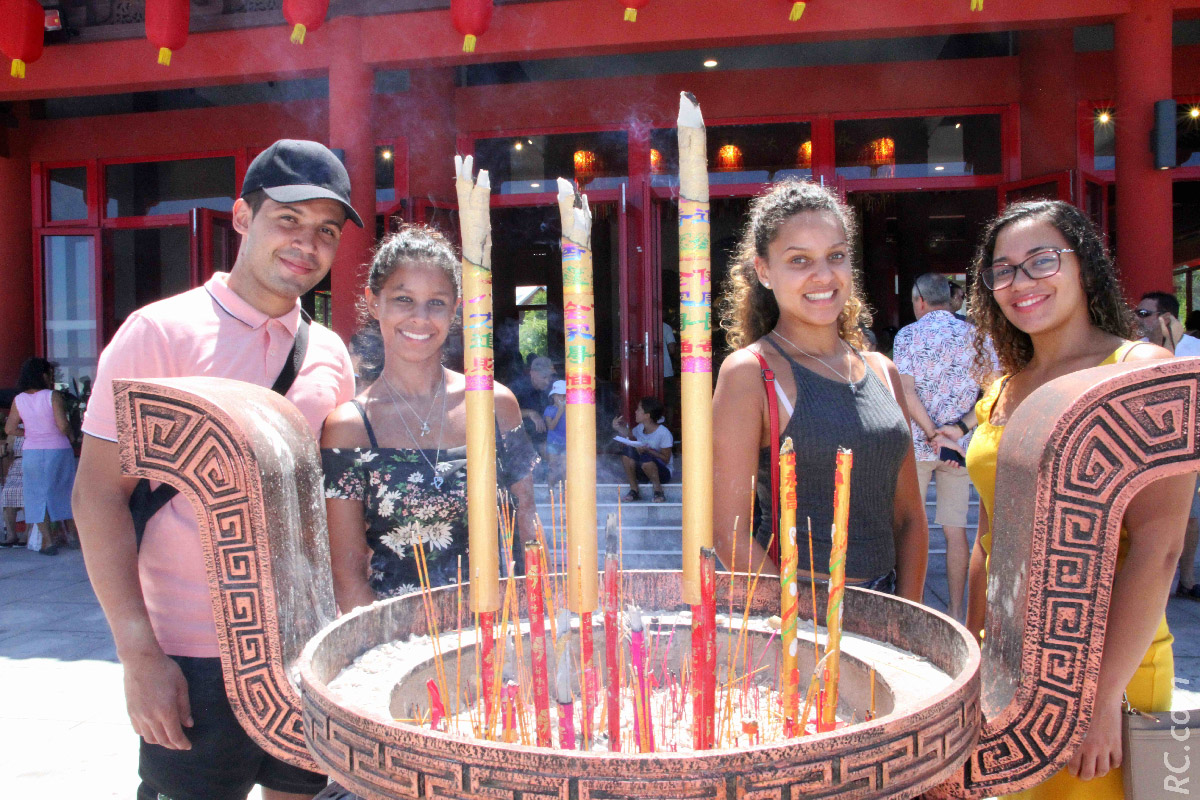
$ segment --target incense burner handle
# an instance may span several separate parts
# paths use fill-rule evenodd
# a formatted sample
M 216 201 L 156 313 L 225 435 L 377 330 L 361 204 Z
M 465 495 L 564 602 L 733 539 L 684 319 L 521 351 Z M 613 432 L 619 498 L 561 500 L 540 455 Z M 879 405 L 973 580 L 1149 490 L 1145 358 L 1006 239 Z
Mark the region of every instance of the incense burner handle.
M 1086 737 L 1094 704 L 1123 516 L 1128 504 L 1141 488 L 1158 479 L 1200 469 L 1200 358 L 1116 364 L 1082 371 L 1054 380 L 1029 396 L 1011 416 L 1000 449 L 981 674 L 983 725 L 979 744 L 960 777 L 930 793 L 935 797 L 978 798 L 1003 795 L 1040 784 L 1064 766 Z
M 336 616 L 319 453 L 306 420 L 290 402 L 269 389 L 215 377 L 114 382 L 120 458 L 123 473 L 170 484 L 189 500 L 197 514 L 227 694 L 239 723 L 264 750 L 289 763 L 311 770 L 319 769 L 305 745 L 299 692 L 288 675 L 306 641 Z

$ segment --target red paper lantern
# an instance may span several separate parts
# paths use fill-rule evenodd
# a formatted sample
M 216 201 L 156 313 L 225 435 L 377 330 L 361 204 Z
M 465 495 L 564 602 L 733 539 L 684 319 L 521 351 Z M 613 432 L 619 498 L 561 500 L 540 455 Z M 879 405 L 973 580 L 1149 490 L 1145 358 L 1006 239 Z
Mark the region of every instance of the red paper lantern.
M 661 152 L 657 149 L 650 149 L 650 166 L 652 174 L 662 174 L 665 170 L 663 159 Z
M 716 166 L 718 171 L 726 172 L 733 171 L 742 171 L 744 162 L 741 149 L 735 144 L 727 144 L 719 148 L 716 159 Z
M 574 152 L 573 157 L 573 162 L 576 182 L 582 188 L 596 176 L 598 169 L 598 159 L 595 152 L 587 150 L 579 150 Z
M 621 0 L 624 7 L 625 7 L 624 20 L 628 22 L 636 22 L 637 18 L 637 11 L 649 4 L 649 0 Z
M 798 150 L 797 167 L 801 169 L 806 169 L 811 168 L 812 156 L 812 144 L 811 140 L 807 140 L 800 145 Z
M 307 32 L 318 30 L 323 23 L 327 15 L 329 0 L 283 0 L 283 13 L 286 21 L 294 27 L 290 39 L 293 44 L 303 44 Z
M 172 52 L 181 49 L 187 41 L 190 18 L 190 0 L 146 0 L 145 23 L 147 39 L 159 48 L 158 63 L 168 67 L 171 62 Z
M 895 165 L 895 141 L 889 137 L 882 137 L 871 141 L 867 146 L 866 160 L 869 167 L 876 168 Z
M 0 30 L 0 51 L 12 59 L 11 72 L 12 77 L 24 79 L 26 64 L 34 62 L 42 55 L 43 49 L 44 25 L 45 14 L 42 6 L 35 0 L 4 0 L 0 5 L 0 16 L 3 20 Z
M 789 21 L 795 22 L 800 20 L 806 8 L 806 2 L 803 0 L 788 0 L 793 3 L 789 15 Z
M 451 0 L 451 14 L 453 24 L 457 31 L 464 36 L 463 52 L 475 52 L 477 37 L 485 33 L 489 26 L 493 11 L 493 5 L 492 0 Z

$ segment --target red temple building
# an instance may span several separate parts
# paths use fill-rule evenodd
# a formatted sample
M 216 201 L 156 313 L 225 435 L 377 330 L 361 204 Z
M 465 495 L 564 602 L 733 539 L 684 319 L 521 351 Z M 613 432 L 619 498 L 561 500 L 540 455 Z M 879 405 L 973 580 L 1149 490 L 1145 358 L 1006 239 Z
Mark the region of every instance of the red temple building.
M 698 96 L 709 128 L 715 286 L 722 280 L 750 198 L 771 180 L 797 175 L 837 186 L 860 215 L 865 282 L 880 333 L 911 320 L 910 281 L 924 271 L 965 274 L 981 225 L 1009 199 L 1055 196 L 1081 205 L 1108 233 L 1129 295 L 1174 288 L 1188 311 L 1200 304 L 1200 164 L 1200 0 L 811 0 L 793 22 L 791 0 L 648 0 L 629 22 L 620 0 L 500 0 L 491 16 L 466 14 L 475 30 L 458 30 L 448 0 L 336 0 L 322 25 L 320 8 L 307 8 L 303 43 L 293 43 L 282 0 L 191 0 L 189 34 L 153 18 L 148 39 L 145 4 L 126 0 L 43 0 L 45 51 L 24 60 L 25 78 L 0 76 L 0 265 L 7 311 L 1 316 L 0 385 L 12 384 L 22 359 L 38 353 L 59 362 L 63 380 L 92 375 L 99 351 L 131 310 L 189 287 L 231 264 L 238 245 L 228 215 L 249 159 L 278 137 L 312 138 L 339 150 L 352 176 L 355 206 L 375 227 L 348 229 L 329 281 L 306 300 L 314 314 L 346 337 L 353 333 L 364 264 L 375 239 L 403 219 L 455 228 L 452 155 L 467 152 L 492 173 L 497 352 L 501 370 L 531 348 L 562 360 L 556 177 L 573 177 L 586 189 L 594 211 L 599 376 L 616 403 L 659 391 L 664 321 L 678 305 L 675 118 L 681 89 Z M 1157 136 L 1175 142 L 1174 166 L 1155 168 L 1155 102 L 1176 100 L 1174 129 Z M 18 2 L 6 2 L 0 14 L 16 19 Z M 464 52 L 464 33 L 474 33 L 475 50 Z

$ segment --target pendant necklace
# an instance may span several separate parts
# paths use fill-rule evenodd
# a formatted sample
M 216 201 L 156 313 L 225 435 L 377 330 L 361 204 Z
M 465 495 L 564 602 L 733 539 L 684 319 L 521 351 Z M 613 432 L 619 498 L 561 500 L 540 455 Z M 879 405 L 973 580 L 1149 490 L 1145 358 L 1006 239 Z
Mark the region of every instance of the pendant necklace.
M 404 396 L 399 394 L 390 383 L 385 375 L 381 374 L 381 377 L 388 388 L 394 399 L 398 396 L 413 414 L 416 419 L 421 422 L 420 435 L 423 439 L 430 431 L 429 420 L 432 414 L 437 397 L 438 392 L 443 391 L 445 384 L 445 375 L 443 369 L 441 381 L 437 390 L 436 390 L 429 409 L 423 420 L 411 404 Z
M 422 448 L 416 447 L 417 452 L 430 468 L 433 476 L 431 482 L 435 489 L 441 490 L 445 477 L 439 473 L 438 466 L 440 455 L 440 450 L 445 421 L 446 395 L 443 390 L 441 422 L 437 439 L 437 446 L 434 459 L 430 460 Z M 417 440 L 402 413 L 399 405 L 395 402 L 398 394 L 384 375 L 380 376 L 392 396 L 393 404 L 409 437 L 416 444 Z M 427 422 L 423 422 L 423 437 L 428 431 Z M 443 372 L 441 385 L 444 390 L 445 377 Z M 431 403 L 430 414 L 426 416 L 427 421 L 432 414 L 433 407 Z
M 789 345 L 802 354 L 820 363 L 844 381 L 846 382 L 852 393 L 855 392 L 855 386 L 851 378 L 850 374 L 843 375 L 841 371 L 837 369 L 824 359 L 809 352 L 800 347 L 790 340 L 785 337 L 776 330 L 772 330 L 770 333 Z M 848 350 L 852 351 L 849 345 L 839 337 L 839 342 Z M 852 363 L 850 366 L 849 372 L 852 372 Z

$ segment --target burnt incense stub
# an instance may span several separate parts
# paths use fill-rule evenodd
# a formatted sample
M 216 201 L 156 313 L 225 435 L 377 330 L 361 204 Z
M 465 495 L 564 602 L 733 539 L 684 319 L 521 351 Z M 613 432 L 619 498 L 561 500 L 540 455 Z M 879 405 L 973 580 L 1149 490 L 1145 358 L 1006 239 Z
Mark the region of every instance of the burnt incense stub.
M 288 762 L 314 770 L 318 768 L 305 746 L 298 692 L 288 675 L 305 643 L 335 616 L 319 453 L 305 419 L 291 403 L 269 389 L 216 377 L 114 382 L 122 472 L 174 485 L 197 511 L 228 696 L 236 716 L 252 738 L 268 752 Z

